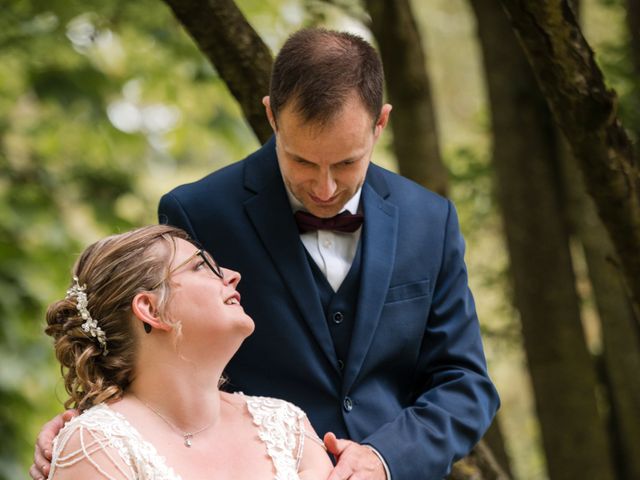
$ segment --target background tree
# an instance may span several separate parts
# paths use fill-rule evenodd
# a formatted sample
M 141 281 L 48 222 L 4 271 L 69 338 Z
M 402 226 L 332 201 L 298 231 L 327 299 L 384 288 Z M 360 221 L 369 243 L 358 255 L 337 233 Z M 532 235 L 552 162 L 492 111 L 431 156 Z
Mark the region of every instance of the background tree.
M 520 314 L 529 368 L 533 382 L 537 408 L 550 479 L 577 479 L 587 471 L 596 478 L 614 478 L 609 452 L 609 442 L 596 402 L 597 383 L 594 364 L 586 347 L 569 245 L 569 231 L 565 222 L 558 141 L 551 117 L 528 63 L 500 6 L 489 0 L 471 0 L 478 23 L 478 31 L 483 54 L 491 112 L 497 195 L 503 216 L 514 286 L 514 300 Z M 514 130 L 527 132 L 526 136 L 512 134 Z
M 611 447 L 617 478 L 631 480 L 640 477 L 640 460 L 634 452 L 640 438 L 640 424 L 627 421 L 640 415 L 640 382 L 633 380 L 640 366 L 640 329 L 623 277 L 618 267 L 619 261 L 607 232 L 598 215 L 592 198 L 587 194 L 577 162 L 565 146 L 563 150 L 563 172 L 565 195 L 570 227 L 580 245 L 586 266 L 582 281 L 589 281 L 590 288 L 585 302 L 594 306 L 601 333 L 601 338 L 597 353 L 598 370 L 605 398 L 600 400 L 608 406 L 600 409 L 607 420 Z
M 600 216 L 608 231 L 618 254 L 623 260 L 620 266 L 624 273 L 636 308 L 640 308 L 640 247 L 640 178 L 636 158 L 630 141 L 617 116 L 616 93 L 606 88 L 601 70 L 594 61 L 593 52 L 583 36 L 572 9 L 567 0 L 533 3 L 522 1 L 501 1 L 509 17 L 532 66 L 546 99 L 582 170 L 588 190 L 595 200 Z
M 269 89 L 269 81 L 273 61 L 271 53 L 266 45 L 251 26 L 233 0 L 217 0 L 213 1 L 199 0 L 165 0 L 175 15 L 196 42 L 199 48 L 208 58 L 216 69 L 239 104 L 246 119 L 261 143 L 265 143 L 272 134 L 272 130 L 265 116 L 261 99 Z
M 630 58 L 630 65 L 624 65 L 631 71 L 627 76 L 632 86 L 631 91 L 628 96 L 624 101 L 625 110 L 628 112 L 625 116 L 625 123 L 628 127 L 633 135 L 636 148 L 636 157 L 638 154 L 638 145 L 640 142 L 640 0 L 626 0 L 626 6 L 627 36 L 628 40 L 625 50 Z
M 393 147 L 400 173 L 422 185 L 445 196 L 448 194 L 448 174 L 441 158 L 434 106 L 421 36 L 408 0 L 365 0 L 365 4 L 371 19 L 370 28 L 377 42 L 385 69 L 386 89 L 389 101 L 395 107 L 390 122 L 393 135 Z

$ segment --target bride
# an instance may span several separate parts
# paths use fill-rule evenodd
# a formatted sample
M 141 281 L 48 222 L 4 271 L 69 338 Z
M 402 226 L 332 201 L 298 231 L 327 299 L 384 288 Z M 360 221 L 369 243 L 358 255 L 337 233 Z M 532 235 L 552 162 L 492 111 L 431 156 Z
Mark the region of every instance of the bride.
M 76 263 L 73 282 L 65 297 L 48 308 L 46 333 L 54 338 L 56 356 L 61 363 L 65 386 L 70 397 L 64 405 L 83 412 L 67 423 L 55 440 L 49 479 L 87 478 L 124 479 L 326 479 L 333 466 L 303 411 L 282 400 L 225 393 L 219 389 L 224 367 L 255 326 L 243 310 L 237 290 L 240 274 L 218 266 L 210 255 L 190 242 L 184 231 L 168 226 L 156 225 L 105 238 L 87 248 Z

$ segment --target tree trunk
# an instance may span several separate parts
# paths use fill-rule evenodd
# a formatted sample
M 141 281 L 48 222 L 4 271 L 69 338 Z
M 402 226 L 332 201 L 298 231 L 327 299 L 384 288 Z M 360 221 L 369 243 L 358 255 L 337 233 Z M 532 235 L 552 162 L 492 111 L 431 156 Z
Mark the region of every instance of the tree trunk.
M 632 146 L 616 114 L 616 94 L 606 88 L 602 73 L 595 62 L 593 52 L 584 38 L 567 0 L 552 0 L 544 2 L 534 2 L 523 0 L 500 0 L 507 13 L 532 66 L 541 88 L 558 124 L 564 133 L 581 168 L 589 193 L 594 199 L 600 216 L 611 237 L 635 305 L 640 306 L 640 177 Z
M 596 374 L 594 364 L 585 344 L 570 252 L 568 230 L 564 219 L 559 180 L 560 163 L 557 156 L 556 137 L 549 112 L 539 91 L 532 72 L 499 5 L 492 0 L 470 0 L 476 15 L 486 74 L 493 131 L 493 157 L 497 180 L 496 191 L 503 217 L 510 257 L 510 269 L 514 284 L 515 304 L 520 313 L 526 354 L 534 388 L 534 393 L 550 479 L 556 480 L 572 480 L 586 476 L 602 480 L 614 478 L 609 455 L 608 437 L 596 406 Z
M 485 442 L 481 442 L 477 444 L 469 455 L 455 464 L 449 477 L 448 480 L 509 480 L 509 476 L 503 471 Z
M 640 0 L 626 0 L 626 18 L 628 29 L 628 50 L 632 64 L 631 76 L 629 79 L 633 82 L 631 92 L 627 98 L 628 105 L 627 108 L 636 109 L 636 114 L 633 120 L 634 124 L 630 125 L 630 129 L 635 141 L 636 149 L 636 158 L 639 159 L 638 145 L 640 145 L 640 108 Z
M 448 173 L 442 162 L 429 78 L 427 73 L 425 56 L 419 31 L 408 0 L 366 0 L 365 4 L 371 17 L 371 30 L 377 41 L 385 70 L 386 88 L 390 103 L 394 106 L 390 124 L 393 134 L 393 146 L 401 174 L 434 191 L 446 196 L 448 191 Z
M 501 427 L 500 416 L 496 416 L 490 427 L 483 438 L 490 450 L 497 463 L 505 474 L 510 477 L 514 477 L 511 469 L 511 463 L 506 451 Z
M 629 42 L 631 57 L 633 64 L 634 71 L 637 76 L 640 76 L 640 0 L 626 0 L 626 17 L 629 33 Z
M 273 61 L 271 53 L 260 37 L 250 25 L 232 0 L 164 0 L 187 31 L 218 72 L 238 102 L 246 119 L 261 143 L 265 143 L 273 133 L 265 114 L 261 101 L 263 96 L 268 95 L 271 69 Z
M 616 469 L 621 480 L 640 480 L 640 458 L 637 454 L 637 447 L 640 443 L 640 379 L 640 324 L 633 310 L 611 241 L 597 214 L 593 200 L 587 195 L 576 160 L 567 151 L 565 155 L 565 184 L 569 199 L 571 223 L 583 246 L 588 273 L 601 326 L 603 380 L 607 388 L 610 405 L 610 428 Z

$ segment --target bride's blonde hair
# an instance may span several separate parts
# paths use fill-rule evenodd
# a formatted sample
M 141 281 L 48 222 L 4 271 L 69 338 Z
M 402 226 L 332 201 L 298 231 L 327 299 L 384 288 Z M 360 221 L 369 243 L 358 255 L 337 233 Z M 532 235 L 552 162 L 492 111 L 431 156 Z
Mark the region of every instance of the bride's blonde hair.
M 134 329 L 143 329 L 142 323 L 134 317 L 131 308 L 133 298 L 140 292 L 153 290 L 159 297 L 159 310 L 162 317 L 170 292 L 169 282 L 162 281 L 167 275 L 172 258 L 175 253 L 175 238 L 188 240 L 188 236 L 183 230 L 165 225 L 154 225 L 105 238 L 87 247 L 74 266 L 73 273 L 78 279 L 78 284 L 86 287 L 87 304 L 86 308 L 104 334 L 109 354 L 103 354 L 104 350 L 96 338 L 85 332 L 81 327 L 85 322 L 78 308 L 77 298 L 71 297 L 50 304 L 46 314 L 47 325 L 44 331 L 53 338 L 56 357 L 60 363 L 66 391 L 71 397 L 65 401 L 65 407 L 83 410 L 99 403 L 120 398 L 132 379 L 136 340 L 140 335 L 135 333 Z

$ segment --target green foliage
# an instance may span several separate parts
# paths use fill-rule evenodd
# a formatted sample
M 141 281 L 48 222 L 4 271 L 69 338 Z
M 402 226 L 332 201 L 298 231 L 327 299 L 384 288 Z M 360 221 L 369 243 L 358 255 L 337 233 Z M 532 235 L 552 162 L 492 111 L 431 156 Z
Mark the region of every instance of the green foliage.
M 627 15 L 625 0 L 594 0 L 595 5 L 594 9 L 598 9 L 599 16 L 593 19 L 592 24 L 597 22 L 608 25 L 613 21 L 618 27 L 610 30 L 607 35 L 599 42 L 595 46 L 598 62 L 604 73 L 608 85 L 616 90 L 618 97 L 618 114 L 627 131 L 637 146 L 640 141 L 640 77 L 634 68 L 631 41 L 631 34 L 628 24 L 625 20 Z M 603 22 L 604 17 L 607 21 Z
M 220 79 L 161 2 L 155 0 L 94 2 L 19 0 L 0 16 L 0 289 L 0 408 L 0 478 L 23 478 L 31 459 L 34 439 L 41 425 L 59 411 L 65 396 L 49 339 L 43 334 L 45 306 L 64 295 L 76 256 L 86 245 L 107 234 L 154 222 L 158 196 L 178 183 L 191 180 L 251 151 L 257 144 Z
M 637 146 L 640 141 L 640 79 L 633 67 L 631 59 L 632 54 L 630 43 L 626 35 L 621 43 L 610 42 L 603 45 L 601 59 L 602 67 L 610 84 L 614 86 L 618 94 L 619 104 L 618 112 L 623 124 Z

